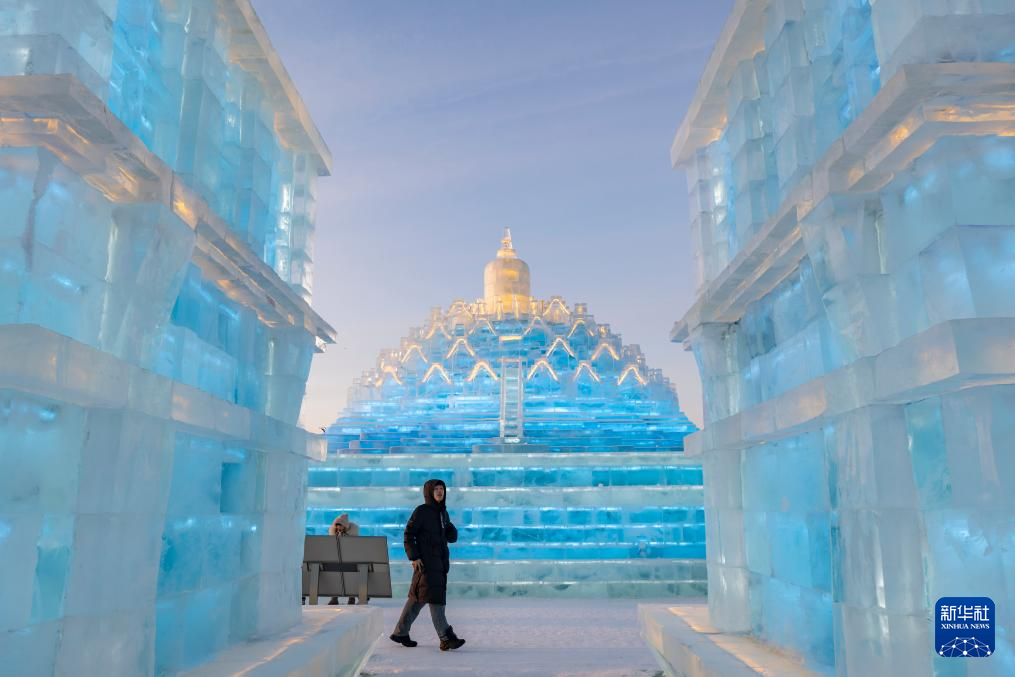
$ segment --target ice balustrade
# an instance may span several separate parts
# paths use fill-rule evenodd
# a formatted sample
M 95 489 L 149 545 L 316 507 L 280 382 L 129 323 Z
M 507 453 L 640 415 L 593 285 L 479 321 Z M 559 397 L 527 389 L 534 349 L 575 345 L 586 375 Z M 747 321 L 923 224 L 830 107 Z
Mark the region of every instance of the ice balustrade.
M 966 595 L 1011 601 L 1011 571 L 999 553 L 1010 538 L 1007 440 L 1014 368 L 1007 349 L 1015 310 L 1012 294 L 1015 250 L 1015 144 L 1011 140 L 1015 13 L 1009 4 L 906 1 L 856 6 L 851 18 L 852 82 L 864 84 L 855 100 L 849 84 L 849 115 L 814 114 L 800 155 L 784 166 L 777 140 L 774 149 L 780 203 L 746 239 L 734 238 L 737 189 L 722 182 L 725 147 L 744 129 L 738 116 L 746 62 L 767 64 L 769 86 L 787 60 L 783 39 L 803 29 L 803 55 L 811 55 L 808 15 L 827 7 L 823 2 L 738 3 L 674 150 L 675 162 L 686 165 L 700 203 L 692 202 L 692 220 L 723 222 L 718 230 L 696 225 L 704 274 L 699 298 L 672 334 L 695 352 L 704 385 L 706 427 L 688 443 L 704 469 L 710 618 L 723 631 L 748 633 L 799 655 L 818 672 L 870 676 L 951 671 L 973 674 L 970 666 L 940 660 L 931 650 L 930 604 L 942 596 Z M 1001 656 L 1010 645 L 1011 613 L 998 612 L 998 644 L 983 674 L 1005 674 L 1015 667 Z M 800 61 L 799 83 L 826 76 L 828 63 Z M 701 103 L 723 98 L 729 117 Z M 844 44 L 829 63 L 836 68 L 849 53 Z M 816 99 L 833 108 L 829 92 Z M 779 105 L 791 107 L 785 91 Z
M 300 619 L 298 586 L 309 456 L 323 458 L 324 444 L 296 426 L 312 352 L 333 339 L 333 331 L 308 306 L 314 179 L 331 161 L 247 2 L 100 2 L 67 0 L 8 6 L 0 33 L 0 82 L 6 122 L 0 130 L 0 197 L 8 212 L 0 231 L 0 379 L 0 647 L 6 668 L 20 674 L 173 674 L 206 660 L 226 646 L 285 629 Z

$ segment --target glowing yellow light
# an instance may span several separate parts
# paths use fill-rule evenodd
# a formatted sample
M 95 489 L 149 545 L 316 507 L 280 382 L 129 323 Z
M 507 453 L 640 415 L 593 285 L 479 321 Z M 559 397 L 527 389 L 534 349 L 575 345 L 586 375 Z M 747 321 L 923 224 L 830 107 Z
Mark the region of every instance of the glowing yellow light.
M 595 361 L 604 351 L 608 352 L 614 360 L 619 360 L 620 358 L 614 347 L 606 342 L 601 342 L 591 356 L 591 361 Z
M 448 359 L 454 356 L 458 352 L 459 348 L 464 347 L 464 348 L 470 356 L 475 357 L 475 352 L 464 337 L 459 337 L 455 342 L 452 347 L 446 355 L 445 359 Z
M 414 352 L 422 359 L 424 363 L 428 363 L 429 361 L 423 353 L 420 344 L 411 344 L 405 351 L 402 356 L 400 361 L 404 364 L 406 363 Z
M 545 323 L 541 317 L 534 317 L 530 322 L 523 334 L 524 336 L 528 336 L 538 325 L 545 333 L 550 334 L 549 330 Z M 534 302 L 529 310 L 534 314 L 538 313 Z
M 488 319 L 484 318 L 480 318 L 472 328 L 470 329 L 468 333 L 470 336 L 481 328 L 485 328 L 496 337 L 497 333 L 493 326 Z
M 579 319 L 574 322 L 571 329 L 568 334 L 569 339 L 578 329 L 580 325 L 585 328 L 585 331 L 588 336 L 594 336 L 594 332 L 588 325 L 584 319 Z
M 443 366 L 439 363 L 433 363 L 426 372 L 422 380 L 425 383 L 429 382 L 430 378 L 436 373 L 445 383 L 450 384 L 451 380 Z
M 628 365 L 623 371 L 618 379 L 618 385 L 623 384 L 627 377 L 633 375 L 640 385 L 645 385 L 647 381 L 639 372 L 635 365 Z
M 439 331 L 444 337 L 450 339 L 450 335 L 439 321 L 440 320 L 435 319 L 428 330 L 423 336 L 424 339 L 430 339 Z
M 554 381 L 559 381 L 558 377 L 555 371 L 549 363 L 546 358 L 541 358 L 535 362 L 527 375 L 527 380 L 531 380 L 540 368 L 548 372 Z
M 544 317 L 550 316 L 554 311 L 554 309 L 565 316 L 570 316 L 570 312 L 560 298 L 554 298 L 547 307 L 543 314 Z
M 558 347 L 562 347 L 571 357 L 575 357 L 575 354 L 565 339 L 558 337 L 551 345 L 547 352 L 548 356 L 552 354 Z
M 481 360 L 474 366 L 466 380 L 469 382 L 473 382 L 478 377 L 481 372 L 485 372 L 495 381 L 499 380 L 497 376 L 489 364 L 486 360 Z
M 374 385 L 381 386 L 386 381 L 389 376 L 396 384 L 403 385 L 403 382 L 397 372 L 397 368 L 393 365 L 387 365 L 387 364 L 382 367 L 381 372 L 382 372 L 376 380 Z
M 913 130 L 905 123 L 901 123 L 890 132 L 889 138 L 893 146 L 896 146 L 910 136 Z
M 520 335 L 505 335 L 499 337 L 500 342 L 508 342 L 521 341 L 523 337 Z
M 192 228 L 196 228 L 197 224 L 197 217 L 196 213 L 187 201 L 180 194 L 174 194 L 172 202 L 173 212 L 183 221 Z
M 583 371 L 587 373 L 598 383 L 602 380 L 600 378 L 588 361 L 582 360 L 579 364 L 572 380 L 577 381 Z

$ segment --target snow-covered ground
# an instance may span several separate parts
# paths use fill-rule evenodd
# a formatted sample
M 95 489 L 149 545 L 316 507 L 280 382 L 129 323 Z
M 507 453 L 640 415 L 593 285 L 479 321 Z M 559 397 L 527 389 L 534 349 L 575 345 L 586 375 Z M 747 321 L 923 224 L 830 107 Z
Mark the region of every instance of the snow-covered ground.
M 457 635 L 467 640 L 466 645 L 457 651 L 442 652 L 427 609 L 422 610 L 410 633 L 420 646 L 409 649 L 388 640 L 402 606 L 404 599 L 372 600 L 369 604 L 384 608 L 385 632 L 361 677 L 399 676 L 479 675 L 617 677 L 654 677 L 662 674 L 639 634 L 636 604 L 670 602 L 675 600 L 495 598 L 489 599 L 450 600 L 446 614 Z

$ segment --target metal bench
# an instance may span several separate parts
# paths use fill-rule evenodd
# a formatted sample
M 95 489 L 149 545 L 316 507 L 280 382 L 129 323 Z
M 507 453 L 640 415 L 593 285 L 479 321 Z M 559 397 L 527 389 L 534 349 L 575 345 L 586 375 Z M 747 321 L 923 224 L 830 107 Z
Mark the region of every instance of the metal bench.
M 387 539 L 382 536 L 305 536 L 302 578 L 302 595 L 309 598 L 309 604 L 316 605 L 319 596 L 334 597 L 357 596 L 357 604 L 366 604 L 369 597 L 382 598 L 391 598 L 392 594 Z

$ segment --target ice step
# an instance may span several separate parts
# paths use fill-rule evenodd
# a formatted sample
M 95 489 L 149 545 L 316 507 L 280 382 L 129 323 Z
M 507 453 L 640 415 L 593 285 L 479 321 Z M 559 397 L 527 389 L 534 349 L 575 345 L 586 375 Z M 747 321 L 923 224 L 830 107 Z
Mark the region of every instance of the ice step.
M 469 454 L 471 455 L 433 453 L 429 454 L 331 454 L 324 463 L 314 464 L 316 468 L 426 468 L 486 468 L 509 467 L 546 468 L 588 466 L 629 467 L 663 466 L 700 468 L 700 462 L 685 457 L 679 452 L 668 453 L 631 451 L 605 452 L 576 452 L 564 454 L 557 453 L 516 451 L 507 453 Z
M 648 541 L 683 542 L 705 542 L 705 524 L 680 524 L 572 526 L 510 526 L 470 524 L 458 527 L 458 537 L 460 542 L 492 542 L 536 545 L 546 542 L 577 543 L 584 542 L 613 543 Z M 360 535 L 385 536 L 390 542 L 401 543 L 406 523 L 379 525 L 369 525 L 359 521 Z M 326 524 L 318 524 L 307 528 L 314 535 L 326 535 L 330 521 Z
M 597 560 L 575 561 L 545 560 L 453 560 L 448 583 L 448 593 L 452 597 L 521 596 L 557 597 L 638 597 L 642 598 L 704 595 L 707 589 L 704 560 L 685 559 Z M 411 565 L 405 560 L 393 560 L 391 566 L 393 594 L 397 598 L 406 594 L 411 577 Z
M 451 558 L 464 560 L 495 559 L 508 561 L 531 560 L 572 560 L 581 561 L 605 559 L 614 560 L 643 559 L 692 559 L 705 557 L 706 550 L 704 541 L 687 542 L 647 541 L 636 542 L 604 543 L 591 541 L 579 543 L 548 542 L 544 543 L 509 543 L 492 541 L 478 542 L 460 542 L 450 545 Z M 388 541 L 389 559 L 396 560 L 405 556 L 401 541 Z
M 610 486 L 663 485 L 702 486 L 702 472 L 700 467 L 651 465 L 622 467 L 598 466 L 574 466 L 536 467 L 515 465 L 511 466 L 472 468 L 437 467 L 429 468 L 368 467 L 364 468 L 310 468 L 308 484 L 313 487 L 377 487 L 420 486 L 428 479 L 434 477 L 444 480 L 448 485 L 459 488 L 470 486 Z
M 638 508 L 648 505 L 703 506 L 703 492 L 700 486 L 592 486 L 588 487 L 449 487 L 449 503 L 457 508 L 510 507 L 520 506 L 546 508 L 606 506 Z M 312 487 L 308 490 L 307 503 L 308 509 L 327 508 L 337 505 L 351 505 L 363 508 L 418 505 L 421 501 L 420 487 L 348 487 L 336 488 Z
M 570 560 L 453 560 L 449 580 L 458 583 L 495 583 L 518 580 L 523 581 L 563 582 L 572 581 L 658 580 L 669 581 L 703 581 L 706 577 L 706 562 L 698 559 L 677 559 L 589 560 L 578 561 Z M 402 554 L 402 558 L 393 558 L 391 562 L 392 583 L 407 583 L 411 578 L 411 565 Z
M 700 597 L 707 593 L 707 585 L 704 580 L 679 582 L 669 581 L 616 580 L 612 581 L 577 581 L 555 582 L 533 581 L 509 581 L 493 583 L 471 583 L 448 581 L 448 595 L 453 598 L 512 597 L 516 596 L 549 597 L 637 598 L 654 599 L 669 597 Z M 401 597 L 407 594 L 408 583 L 393 585 L 393 596 Z
M 628 525 L 642 525 L 705 524 L 704 508 L 700 506 L 672 506 L 645 505 L 625 508 L 609 506 L 575 507 L 502 507 L 452 508 L 449 513 L 455 525 L 496 526 L 574 526 L 583 527 L 605 525 L 615 526 Z M 308 509 L 308 528 L 325 530 L 339 514 L 347 513 L 361 526 L 405 525 L 415 506 L 362 508 L 349 504 L 340 503 L 333 506 Z

